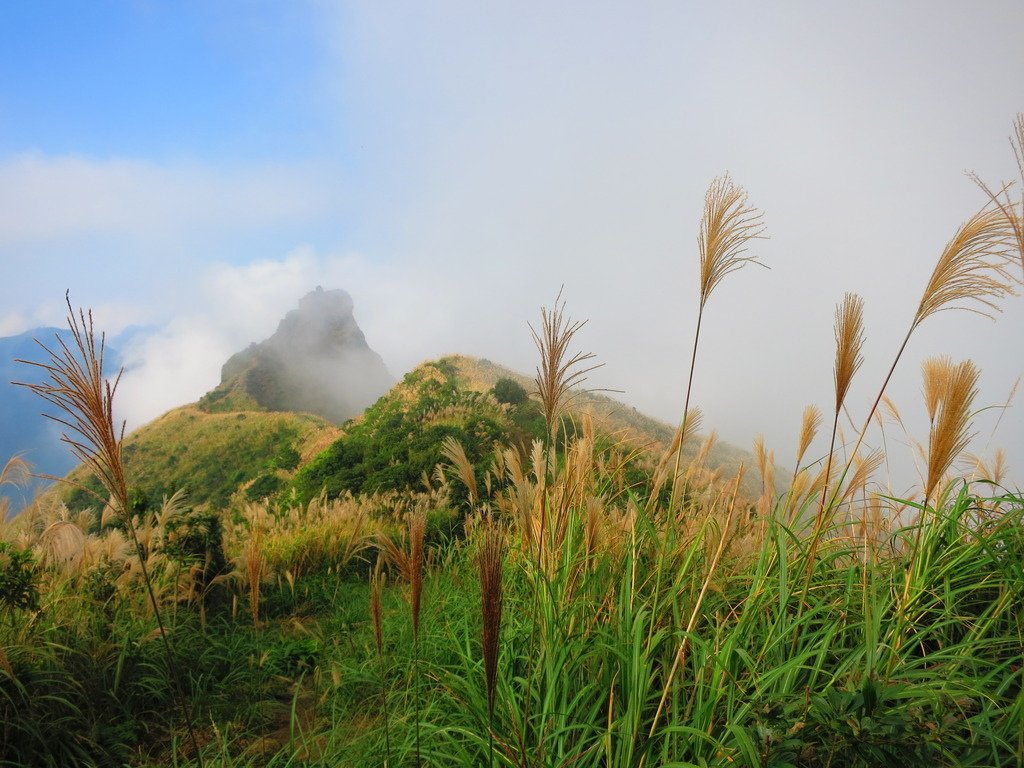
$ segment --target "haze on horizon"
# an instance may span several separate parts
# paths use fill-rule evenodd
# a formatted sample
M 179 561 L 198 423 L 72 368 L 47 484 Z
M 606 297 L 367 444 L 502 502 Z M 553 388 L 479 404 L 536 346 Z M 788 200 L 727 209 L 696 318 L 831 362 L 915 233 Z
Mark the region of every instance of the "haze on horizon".
M 861 421 L 906 330 L 937 257 L 958 226 L 986 201 L 963 172 L 972 169 L 994 185 L 1015 175 L 1008 136 L 1014 115 L 1022 109 L 1024 3 L 1010 3 L 710 4 L 657 3 L 473 4 L 188 3 L 172 5 L 124 0 L 96 9 L 69 2 L 4 5 L 0 16 L 0 336 L 62 322 L 64 290 L 111 334 L 138 323 L 146 328 L 125 351 L 131 369 L 119 393 L 124 414 L 134 426 L 213 388 L 229 355 L 272 334 L 280 318 L 317 284 L 350 292 L 366 339 L 397 377 L 423 360 L 459 351 L 532 372 L 536 358 L 527 326 L 563 287 L 569 314 L 590 321 L 578 339 L 604 363 L 588 383 L 622 391 L 621 399 L 671 423 L 680 415 L 697 306 L 697 227 L 708 182 L 727 170 L 764 214 L 769 237 L 755 251 L 770 270 L 752 268 L 727 278 L 709 302 L 694 383 L 694 401 L 723 439 L 745 448 L 761 432 L 781 465 L 792 461 L 802 407 L 832 401 L 833 308 L 849 290 L 866 300 L 865 363 L 847 399 L 853 421 Z M 974 359 L 983 373 L 977 407 L 1002 405 L 1023 371 L 1024 297 L 1015 297 L 995 323 L 963 311 L 930 318 L 916 334 L 889 390 L 914 438 L 926 435 L 919 362 L 934 353 Z M 1012 484 L 1024 485 L 1024 405 L 979 413 L 971 451 L 984 455 L 1006 448 Z M 887 432 L 890 455 L 913 453 L 896 427 Z

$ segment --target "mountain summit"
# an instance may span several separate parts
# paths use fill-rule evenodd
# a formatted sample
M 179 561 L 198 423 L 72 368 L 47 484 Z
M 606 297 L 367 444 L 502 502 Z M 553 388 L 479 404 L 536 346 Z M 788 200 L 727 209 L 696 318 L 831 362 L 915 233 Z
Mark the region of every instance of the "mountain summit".
M 232 356 L 222 368 L 221 384 L 200 400 L 199 407 L 209 412 L 256 410 L 309 412 L 339 424 L 360 413 L 393 385 L 394 381 L 379 355 L 370 348 L 354 317 L 352 296 L 341 290 L 324 290 L 319 286 L 299 301 L 298 308 L 287 313 L 271 337 Z

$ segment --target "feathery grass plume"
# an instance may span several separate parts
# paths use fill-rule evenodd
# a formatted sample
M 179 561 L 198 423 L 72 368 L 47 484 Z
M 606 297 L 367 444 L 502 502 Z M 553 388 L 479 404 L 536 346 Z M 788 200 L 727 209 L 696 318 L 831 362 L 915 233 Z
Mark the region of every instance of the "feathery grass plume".
M 114 399 L 124 368 L 120 369 L 112 382 L 104 377 L 105 333 L 97 337 L 91 311 L 79 310 L 76 316 L 67 291 L 65 298 L 67 309 L 67 324 L 72 337 L 70 345 L 58 336 L 54 348 L 36 340 L 49 362 L 16 361 L 40 369 L 48 375 L 44 381 L 32 383 L 17 382 L 57 409 L 59 415 L 43 414 L 64 428 L 61 439 L 81 463 L 98 478 L 118 510 L 137 552 L 143 579 L 154 613 L 169 667 L 173 671 L 174 685 L 193 751 L 200 768 L 205 764 L 194 732 L 191 705 L 181 688 L 180 676 L 146 562 L 146 558 L 132 517 L 122 452 L 125 423 L 115 430 Z M 79 486 L 102 502 L 106 501 L 83 486 Z M 71 482 L 48 475 L 39 475 L 51 480 Z
M 688 408 L 686 415 L 675 432 L 671 443 L 668 448 L 662 455 L 657 466 L 653 477 L 651 499 L 656 499 L 663 486 L 671 480 L 673 497 L 672 506 L 677 502 L 676 494 L 682 492 L 682 488 L 676 489 L 677 482 L 679 478 L 680 458 L 684 446 L 696 436 L 702 426 L 703 414 L 699 407 Z
M 970 411 L 973 400 L 977 393 L 977 386 L 980 373 L 972 361 L 968 360 L 954 366 L 948 377 L 940 397 L 938 412 L 930 433 L 925 494 L 925 507 L 939 482 L 949 469 L 955 459 L 966 447 L 970 439 Z
M 862 347 L 864 342 L 863 325 L 864 302 L 861 296 L 847 292 L 841 305 L 837 308 L 835 322 L 836 355 L 834 369 L 835 399 L 835 412 L 840 413 L 853 378 L 863 363 Z
M 414 676 L 419 679 L 419 633 L 422 598 L 424 559 L 424 544 L 426 525 L 426 517 L 423 509 L 417 509 L 408 516 L 409 553 L 408 557 L 411 598 L 411 611 L 413 628 L 414 652 Z M 415 741 L 417 766 L 421 765 L 420 728 L 420 697 L 417 691 L 415 698 Z
M 936 356 L 925 359 L 922 364 L 923 392 L 925 404 L 929 419 L 930 429 L 934 429 L 935 420 L 942 397 L 948 389 L 950 379 L 953 375 L 955 367 L 950 357 L 946 356 Z
M 477 557 L 481 594 L 482 632 L 482 653 L 484 662 L 488 712 L 489 764 L 493 765 L 493 724 L 494 708 L 497 686 L 497 671 L 503 604 L 502 572 L 504 556 L 504 533 L 496 523 L 489 521 L 482 535 Z
M 409 515 L 408 520 L 409 546 L 409 579 L 411 591 L 411 607 L 414 637 L 418 638 L 419 632 L 422 597 L 424 562 L 424 545 L 426 525 L 426 516 L 422 510 L 417 510 Z
M 585 326 L 587 321 L 574 321 L 564 315 L 565 304 L 561 289 L 556 297 L 553 309 L 541 308 L 541 323 L 539 332 L 530 324 L 530 331 L 541 358 L 540 366 L 536 370 L 535 384 L 548 430 L 548 440 L 553 439 L 561 414 L 572 393 L 572 389 L 586 381 L 586 374 L 598 368 L 603 364 L 587 365 L 595 357 L 594 353 L 578 351 L 570 356 L 569 347 L 575 335 Z
M 964 309 L 990 317 L 992 312 L 1001 311 L 995 301 L 1015 294 L 1014 285 L 1016 281 L 1007 271 L 1016 245 L 1013 219 L 986 206 L 960 227 L 941 253 L 912 321 L 859 433 L 842 474 L 849 471 L 852 459 L 857 453 L 894 372 L 916 328 L 927 318 L 940 311 Z
M 0 486 L 8 484 L 15 486 L 20 486 L 27 482 L 31 475 L 30 467 L 18 454 L 9 458 L 0 471 Z M 6 520 L 9 503 L 8 498 L 0 498 L 0 526 Z
M 729 274 L 749 264 L 765 266 L 754 257 L 745 255 L 751 240 L 764 239 L 763 213 L 749 204 L 747 194 L 744 190 L 733 183 L 729 174 L 714 179 L 706 194 L 705 204 L 698 237 L 698 247 L 700 255 L 700 306 L 703 308 L 715 287 Z
M 260 611 L 261 585 L 265 572 L 265 561 L 261 529 L 255 528 L 244 547 L 245 575 L 249 593 L 250 603 L 250 614 L 255 628 L 260 629 Z
M 75 572 L 83 557 L 85 542 L 85 535 L 81 528 L 69 521 L 56 521 L 47 527 L 40 538 L 37 547 L 40 563 L 69 574 Z
M 442 454 L 451 464 L 455 469 L 460 479 L 467 489 L 470 508 L 474 507 L 478 498 L 478 491 L 476 475 L 473 465 L 469 460 L 461 443 L 453 436 L 449 435 L 442 441 L 441 450 Z
M 790 487 L 787 493 L 785 510 L 787 521 L 791 523 L 796 516 L 805 486 L 809 479 L 805 479 L 798 484 L 801 463 L 806 452 L 817 435 L 823 418 L 820 409 L 814 404 L 805 407 L 803 411 L 793 474 L 790 483 Z
M 27 482 L 31 476 L 31 469 L 28 463 L 18 455 L 9 458 L 2 468 L 0 468 L 0 485 L 8 484 L 17 486 Z
M 987 195 L 1012 228 L 1020 258 L 1022 269 L 1024 269 L 1024 195 L 1020 201 L 1020 214 L 1016 209 L 1017 203 L 1010 197 L 1009 190 L 1012 184 L 1006 184 L 997 192 L 983 182 L 977 174 L 972 172 L 970 176 Z M 1018 113 L 1013 126 L 1013 133 L 1009 139 L 1015 158 L 1022 187 L 1024 187 L 1024 113 Z
M 819 533 L 825 509 L 840 415 L 853 378 L 863 363 L 862 349 L 864 342 L 863 319 L 864 301 L 859 295 L 847 293 L 835 313 L 834 331 L 836 346 L 834 366 L 834 417 L 825 472 L 825 481 L 815 527 L 815 536 Z
M 766 449 L 763 435 L 758 434 L 755 438 L 753 450 L 759 473 L 762 479 L 762 493 L 756 504 L 758 516 L 762 518 L 762 524 L 772 511 L 775 493 L 775 475 L 774 452 Z
M 799 467 L 806 452 L 816 436 L 820 427 L 823 416 L 820 410 L 817 406 L 812 404 L 805 407 L 802 416 L 801 427 L 796 456 L 794 474 L 798 471 Z
M 1008 470 L 1005 452 L 1002 448 L 996 448 L 990 465 L 982 456 L 971 454 L 965 454 L 965 459 L 967 459 L 973 475 L 976 479 L 989 481 L 998 486 L 1003 484 Z
M 752 240 L 765 239 L 765 229 L 762 212 L 749 204 L 747 192 L 733 183 L 728 173 L 713 180 L 706 194 L 698 237 L 698 249 L 700 265 L 699 298 L 698 313 L 681 423 L 678 432 L 685 436 L 691 397 L 696 358 L 704 309 L 712 292 L 727 275 L 751 264 L 766 266 L 752 256 L 745 255 Z M 678 477 L 680 456 L 677 452 L 672 477 Z
M 851 500 L 856 493 L 864 490 L 873 475 L 883 464 L 885 456 L 881 450 L 877 449 L 870 452 L 867 457 L 856 456 L 853 463 L 854 471 L 850 478 L 842 495 L 841 503 Z
M 986 208 L 976 214 L 960 227 L 943 251 L 922 296 L 911 327 L 915 328 L 928 317 L 940 311 L 962 308 L 990 317 L 1001 309 L 995 301 L 1015 294 L 1013 286 L 1015 280 L 1008 271 L 1015 235 L 1012 222 L 1008 221 L 1001 211 Z
M 835 312 L 834 332 L 836 344 L 834 367 L 834 388 L 835 394 L 833 427 L 824 472 L 824 480 L 807 555 L 804 599 L 809 588 L 818 544 L 833 510 L 833 504 L 827 504 L 840 415 L 853 378 L 863 362 L 862 349 L 864 341 L 863 326 L 863 299 L 856 294 L 847 293 Z

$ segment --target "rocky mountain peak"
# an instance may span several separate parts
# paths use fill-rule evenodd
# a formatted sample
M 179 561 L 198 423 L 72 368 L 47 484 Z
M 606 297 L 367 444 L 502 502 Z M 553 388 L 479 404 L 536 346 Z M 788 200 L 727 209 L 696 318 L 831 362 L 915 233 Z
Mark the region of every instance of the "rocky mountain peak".
M 221 384 L 200 401 L 200 406 L 211 411 L 254 409 L 311 412 L 338 424 L 358 414 L 390 388 L 394 381 L 379 355 L 371 349 L 354 316 L 354 301 L 344 290 L 325 290 L 320 286 L 299 300 L 298 308 L 288 312 L 271 337 L 232 356 L 223 367 Z

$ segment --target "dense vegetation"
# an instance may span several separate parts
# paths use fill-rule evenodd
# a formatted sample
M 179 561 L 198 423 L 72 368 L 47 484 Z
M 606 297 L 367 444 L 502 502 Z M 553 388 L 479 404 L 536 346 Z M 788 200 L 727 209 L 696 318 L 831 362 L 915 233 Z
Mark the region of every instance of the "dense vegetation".
M 588 413 L 574 418 L 568 404 L 590 356 L 569 353 L 577 329 L 557 302 L 534 333 L 541 359 L 531 399 L 507 383 L 473 394 L 458 385 L 453 359 L 422 366 L 294 477 L 296 493 L 260 503 L 234 495 L 225 508 L 192 508 L 180 492 L 149 508 L 136 506 L 89 331 L 80 335 L 76 351 L 54 356 L 52 382 L 35 390 L 70 416 L 80 458 L 100 477 L 111 502 L 96 530 L 92 516 L 58 504 L 37 505 L 3 528 L 0 553 L 0 765 L 289 766 L 776 766 L 995 766 L 1024 764 L 1024 495 L 1002 488 L 999 459 L 970 476 L 952 469 L 968 443 L 978 372 L 969 361 L 932 360 L 922 369 L 930 432 L 921 443 L 924 484 L 914 499 L 897 500 L 873 479 L 882 455 L 864 444 L 889 380 L 885 379 L 856 439 L 837 447 L 835 428 L 861 361 L 864 303 L 849 294 L 837 308 L 832 440 L 820 458 L 804 460 L 824 421 L 817 407 L 805 411 L 791 484 L 780 493 L 770 452 L 755 445 L 755 467 L 728 474 L 708 464 L 714 438 L 698 441 L 689 388 L 680 426 L 653 462 L 635 444 L 602 434 Z M 1003 196 L 962 225 L 941 255 L 892 364 L 894 370 L 916 329 L 937 311 L 963 307 L 992 309 L 1012 291 L 1017 257 L 1024 268 L 1024 220 Z M 726 177 L 709 189 L 700 236 L 700 314 L 722 278 L 753 260 L 745 250 L 763 232 L 759 213 Z M 745 473 L 758 475 L 759 496 L 746 497 L 741 489 Z
M 461 384 L 456 366 L 448 358 L 424 364 L 408 374 L 398 386 L 368 409 L 360 419 L 346 425 L 343 436 L 313 461 L 300 470 L 294 481 L 299 500 L 305 502 L 322 492 L 334 497 L 346 492 L 355 493 L 421 488 L 443 457 L 442 447 L 446 438 L 458 441 L 472 465 L 483 468 L 491 459 L 496 445 L 510 443 L 524 446 L 543 435 L 544 427 L 537 404 L 529 400 L 524 389 L 511 379 L 500 379 L 491 392 L 482 393 L 468 389 Z

